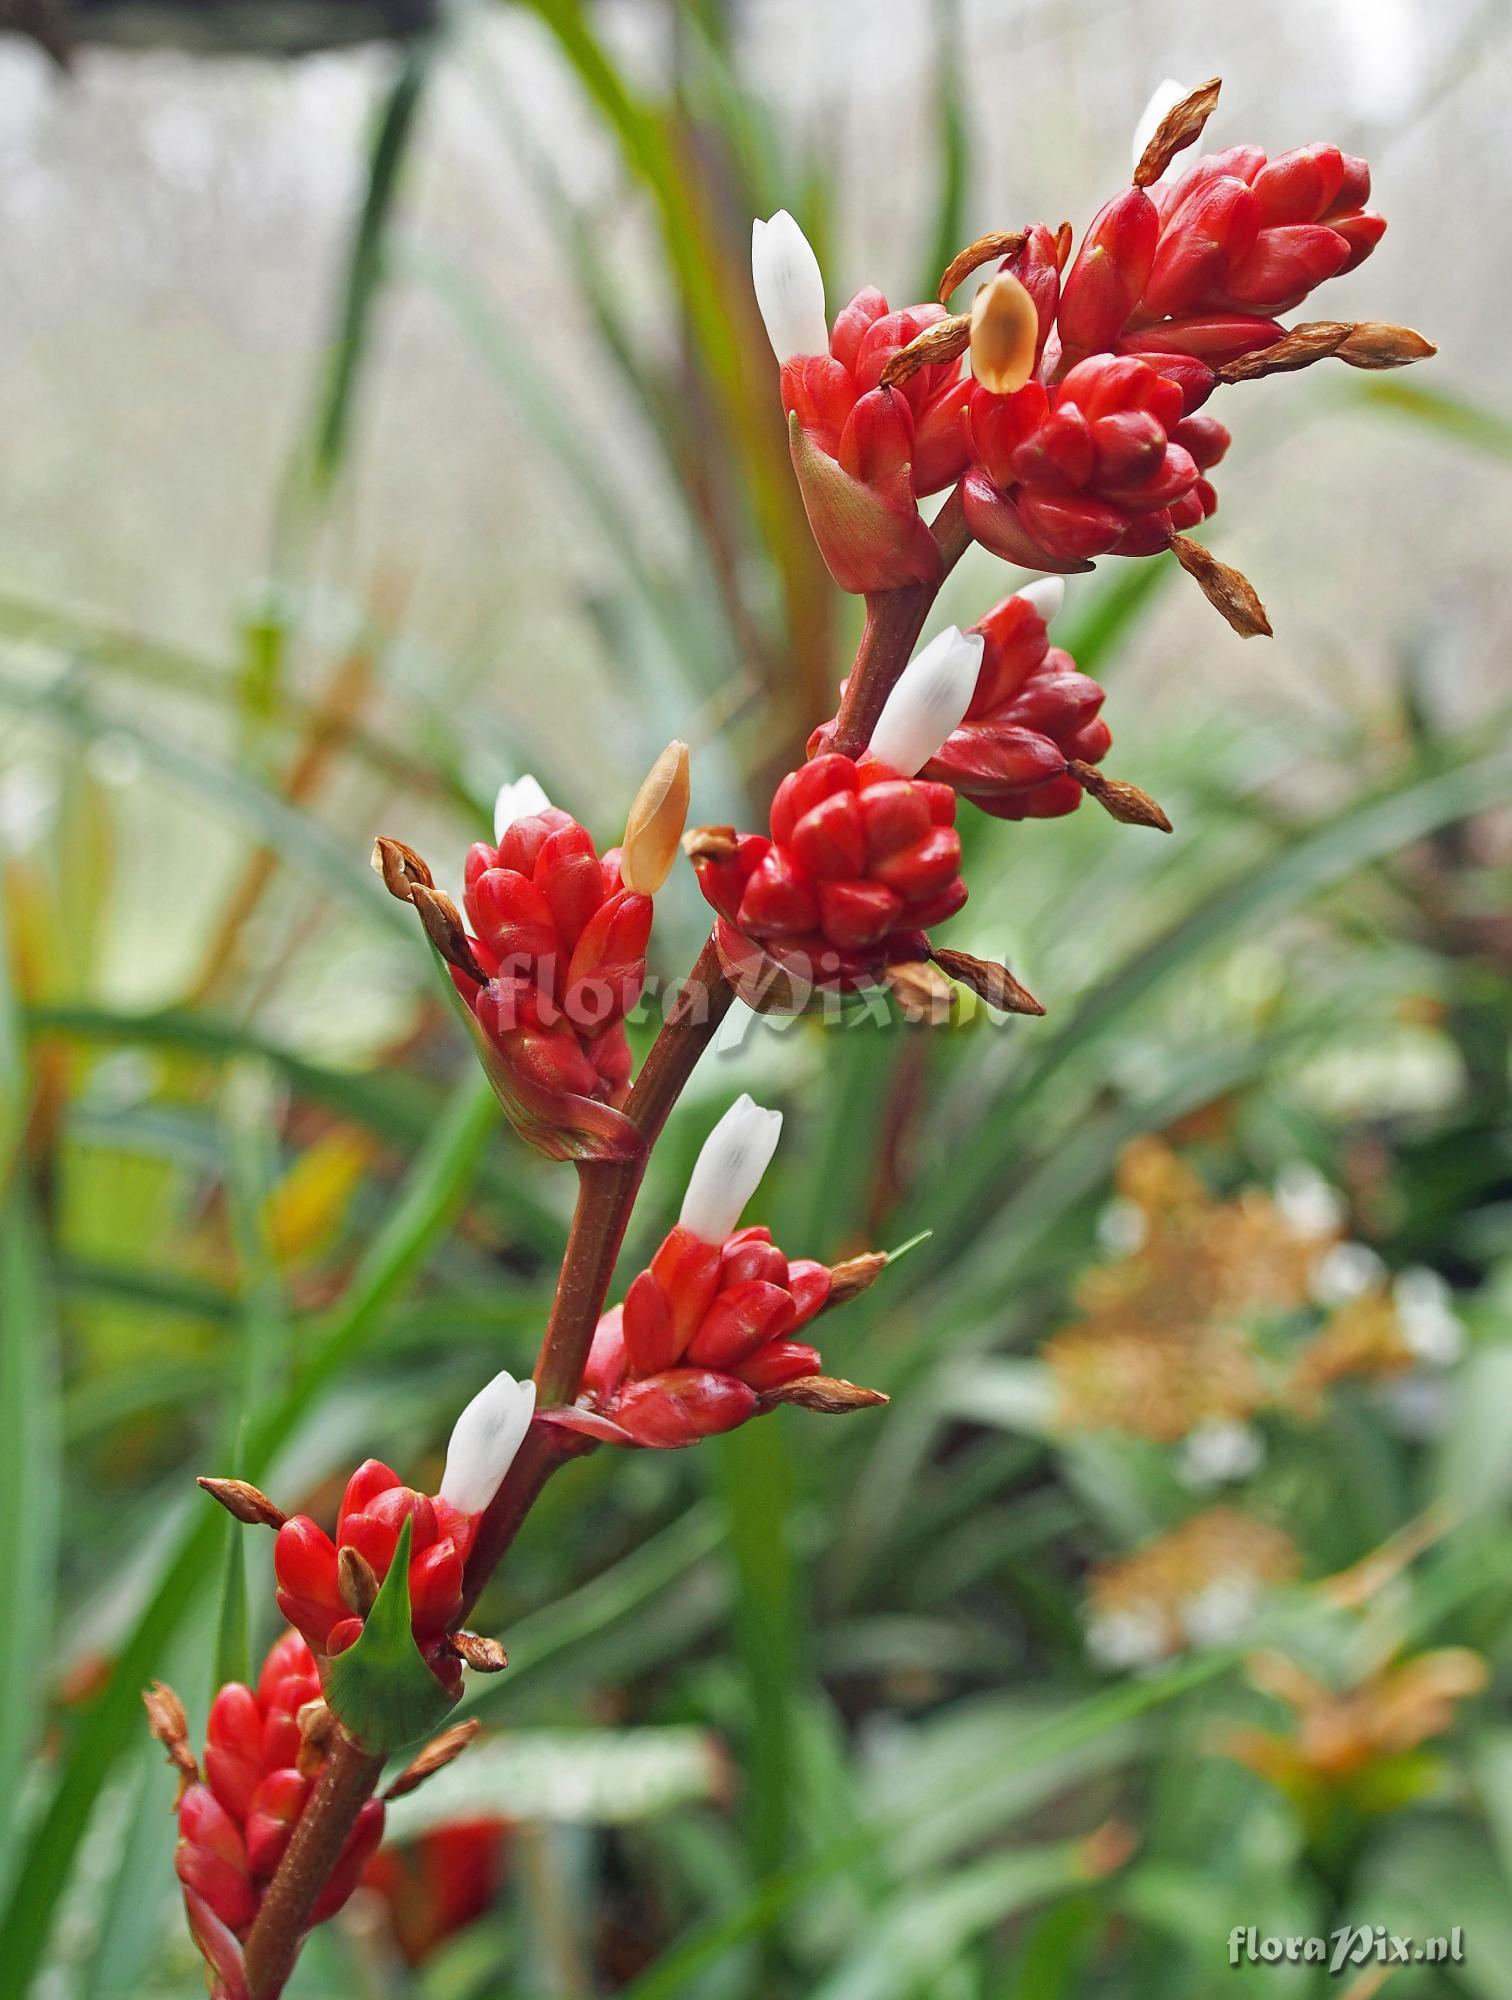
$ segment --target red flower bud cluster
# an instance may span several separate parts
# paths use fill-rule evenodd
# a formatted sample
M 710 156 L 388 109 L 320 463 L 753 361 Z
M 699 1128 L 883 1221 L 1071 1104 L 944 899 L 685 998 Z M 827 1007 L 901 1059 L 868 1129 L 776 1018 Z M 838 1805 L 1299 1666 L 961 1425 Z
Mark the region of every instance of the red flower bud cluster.
M 867 983 L 890 961 L 922 955 L 921 932 L 958 911 L 968 895 L 960 870 L 961 844 L 954 825 L 955 797 L 948 785 L 900 776 L 884 763 L 832 753 L 816 757 L 782 779 L 772 802 L 769 836 L 741 836 L 729 857 L 694 857 L 704 895 L 733 931 L 812 983 L 850 990 Z
M 797 420 L 814 445 L 857 475 L 868 426 L 896 425 L 906 445 L 913 493 L 920 498 L 954 484 L 966 468 L 967 452 L 959 418 L 970 387 L 956 359 L 919 368 L 894 390 L 879 387 L 882 373 L 894 356 L 917 336 L 946 317 L 944 308 L 931 302 L 892 312 L 880 290 L 866 287 L 836 316 L 828 354 L 792 357 L 780 369 L 783 409 Z
M 309 1516 L 293 1516 L 280 1528 L 275 1543 L 274 1562 L 279 1609 L 316 1651 L 333 1657 L 352 1645 L 361 1632 L 366 1609 L 344 1593 L 339 1553 L 354 1550 L 379 1584 L 387 1576 L 405 1520 L 411 1521 L 409 1584 L 414 1639 L 438 1678 L 454 1690 L 460 1687 L 461 1662 L 441 1644 L 461 1616 L 463 1565 L 476 1530 L 476 1520 L 441 1499 L 423 1495 L 403 1485 L 394 1470 L 371 1458 L 358 1468 L 347 1484 L 338 1515 L 334 1542 Z
M 650 1264 L 629 1287 L 623 1304 L 600 1318 L 583 1380 L 584 1405 L 547 1413 L 552 1421 L 605 1441 L 665 1449 L 681 1447 L 740 1425 L 757 1412 L 759 1395 L 818 1371 L 818 1352 L 793 1338 L 827 1303 L 832 1285 L 830 1269 L 812 1260 L 788 1260 L 763 1226 L 748 1227 L 714 1245 L 680 1224 L 668 1234 Z
M 1147 554 L 1168 545 L 1174 533 L 1196 525 L 1216 507 L 1216 495 L 1203 474 L 1220 460 L 1230 440 L 1226 430 L 1210 418 L 1189 416 L 1181 384 L 1139 357 L 1100 354 L 1078 363 L 1054 388 L 1032 381 L 1005 397 L 978 388 L 970 401 L 968 421 L 977 466 L 964 483 L 965 516 L 976 538 L 1005 559 L 1046 569 L 1075 569 L 1100 553 Z
M 487 978 L 482 985 L 454 965 L 451 976 L 485 1033 L 519 1084 L 539 1098 L 582 1097 L 618 1105 L 628 1090 L 631 1058 L 621 1023 L 641 993 L 653 911 L 651 897 L 622 887 L 617 849 L 600 858 L 587 831 L 560 808 L 547 806 L 505 828 L 497 847 L 476 843 L 465 863 L 465 910 L 472 929 L 468 942 Z
M 1029 599 L 1016 595 L 1001 600 L 972 630 L 983 635 L 985 646 L 977 689 L 964 721 L 922 771 L 924 777 L 948 784 L 991 816 L 1011 820 L 1058 817 L 1076 809 L 1084 793 L 1066 768 L 1070 759 L 1096 765 L 1111 747 L 1111 734 L 1100 713 L 1105 693 L 1098 683 L 1078 670 L 1070 654 L 1049 644 L 1046 623 Z
M 321 1697 L 319 1674 L 309 1647 L 297 1632 L 286 1632 L 268 1654 L 255 1690 L 235 1682 L 220 1688 L 208 1719 L 204 1782 L 189 1785 L 179 1804 L 175 1867 L 183 1887 L 190 1928 L 214 1975 L 214 1991 L 225 2000 L 246 2000 L 241 1949 L 320 1767 L 300 1731 L 299 1711 Z M 333 1916 L 348 1899 L 382 1836 L 385 1810 L 380 1799 L 367 1800 L 311 1912 L 308 1928 Z

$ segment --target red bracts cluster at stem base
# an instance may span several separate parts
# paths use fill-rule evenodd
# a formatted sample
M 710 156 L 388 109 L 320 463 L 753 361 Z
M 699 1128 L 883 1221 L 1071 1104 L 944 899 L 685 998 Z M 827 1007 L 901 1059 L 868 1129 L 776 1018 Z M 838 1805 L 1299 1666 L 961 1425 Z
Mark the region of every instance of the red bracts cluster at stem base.
M 617 849 L 600 858 L 587 831 L 560 808 L 548 806 L 504 828 L 497 848 L 479 842 L 467 853 L 464 906 L 473 934 L 468 941 L 488 980 L 481 984 L 453 965 L 453 982 L 516 1081 L 540 1103 L 570 1095 L 619 1105 L 628 1091 L 631 1061 L 622 1018 L 641 994 L 653 910 L 651 897 L 622 887 Z
M 879 388 L 881 374 L 895 355 L 925 329 L 946 318 L 944 308 L 931 302 L 892 312 L 883 293 L 868 287 L 856 295 L 835 319 L 828 355 L 795 356 L 781 367 L 781 401 L 815 446 L 859 478 L 864 454 L 862 441 L 867 424 L 895 423 L 906 438 L 914 494 L 921 498 L 954 484 L 966 468 L 967 454 L 960 418 L 971 383 L 962 376 L 958 360 L 918 368 L 896 392 Z
M 279 1609 L 316 1651 L 335 1657 L 353 1643 L 361 1632 L 366 1606 L 359 1608 L 343 1594 L 339 1551 L 351 1548 L 380 1584 L 387 1575 L 405 1519 L 412 1520 L 409 1587 L 415 1643 L 439 1679 L 454 1692 L 461 1686 L 461 1661 L 442 1644 L 461 1615 L 463 1565 L 476 1531 L 476 1520 L 441 1499 L 419 1494 L 401 1483 L 396 1473 L 377 1460 L 367 1460 L 352 1476 L 344 1492 L 334 1541 L 308 1516 L 293 1516 L 280 1528 L 275 1542 L 274 1561 Z
M 813 759 L 782 779 L 772 802 L 769 836 L 740 835 L 728 857 L 694 855 L 705 898 L 733 930 L 812 985 L 848 990 L 870 982 L 889 962 L 922 956 L 921 932 L 958 911 L 966 900 L 953 791 L 946 785 L 902 776 L 879 761 L 830 753 Z
M 1223 426 L 1205 416 L 1188 416 L 1182 385 L 1135 356 L 1098 355 L 1081 362 L 1053 389 L 1032 381 L 1007 396 L 976 389 L 969 406 L 968 422 L 977 466 L 963 486 L 966 517 L 976 539 L 1005 559 L 1045 569 L 1074 569 L 1101 553 L 1144 555 L 1168 546 L 1174 534 L 1197 524 L 1217 506 L 1213 488 L 1202 475 L 1222 457 L 1230 438 Z
M 174 1864 L 183 1887 L 191 1932 L 211 1969 L 218 2000 L 246 2000 L 241 1949 L 319 1770 L 319 1756 L 310 1756 L 298 1722 L 301 1709 L 321 1698 L 319 1675 L 309 1647 L 297 1632 L 288 1632 L 269 1651 L 255 1690 L 234 1682 L 220 1688 L 210 1711 L 204 1760 L 205 1781 L 188 1786 L 178 1807 L 179 1840 Z M 348 1899 L 382 1836 L 385 1812 L 381 1800 L 368 1799 L 310 1915 L 309 1928 L 333 1916 Z
M 668 1234 L 648 1268 L 633 1281 L 623 1304 L 600 1318 L 584 1377 L 582 1406 L 545 1413 L 551 1421 L 607 1442 L 664 1449 L 681 1447 L 739 1425 L 756 1413 L 760 1395 L 817 1372 L 820 1358 L 814 1348 L 792 1339 L 828 1302 L 832 1280 L 828 1267 L 810 1260 L 787 1260 L 764 1227 L 743 1228 L 722 1244 L 712 1244 L 680 1225 Z

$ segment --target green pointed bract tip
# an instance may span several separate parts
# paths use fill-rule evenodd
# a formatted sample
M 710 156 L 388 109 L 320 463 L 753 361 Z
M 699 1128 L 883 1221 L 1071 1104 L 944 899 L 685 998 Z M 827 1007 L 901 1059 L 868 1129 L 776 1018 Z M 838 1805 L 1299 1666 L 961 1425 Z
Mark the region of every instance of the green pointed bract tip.
M 344 1728 L 369 1753 L 389 1754 L 430 1733 L 450 1711 L 454 1700 L 427 1665 L 414 1641 L 408 1575 L 413 1522 L 405 1519 L 391 1564 L 355 1643 L 330 1661 L 325 1684 L 325 1700 Z
M 932 1230 L 927 1229 L 919 1232 L 894 1249 L 886 1253 L 889 1269 L 905 1256 L 928 1240 L 933 1234 Z

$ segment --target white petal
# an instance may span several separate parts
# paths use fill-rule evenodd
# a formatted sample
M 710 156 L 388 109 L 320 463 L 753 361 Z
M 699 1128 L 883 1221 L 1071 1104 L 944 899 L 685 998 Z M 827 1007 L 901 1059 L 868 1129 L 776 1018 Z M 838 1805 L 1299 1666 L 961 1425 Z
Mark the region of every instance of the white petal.
M 1063 576 L 1046 575 L 1019 589 L 1015 594 L 1028 602 L 1046 625 L 1052 622 L 1064 603 L 1066 584 Z
M 494 817 L 495 841 L 500 841 L 508 828 L 519 820 L 536 814 L 548 808 L 551 803 L 544 790 L 532 774 L 525 775 L 500 787 L 496 799 Z
M 981 634 L 964 634 L 955 626 L 939 634 L 909 663 L 890 694 L 871 736 L 870 754 L 904 776 L 912 776 L 933 757 L 963 719 L 975 691 L 985 643 Z
M 489 1505 L 522 1444 L 533 1417 L 536 1391 L 533 1380 L 518 1382 L 508 1371 L 500 1371 L 465 1407 L 452 1430 L 439 1497 L 468 1515 L 477 1515 Z
M 690 1178 L 680 1216 L 680 1224 L 707 1242 L 721 1244 L 734 1232 L 741 1214 L 756 1189 L 775 1151 L 782 1125 L 782 1113 L 759 1107 L 744 1093 L 713 1128 L 701 1151 Z
M 1300 1238 L 1323 1237 L 1337 1231 L 1345 1220 L 1346 1210 L 1342 1196 L 1309 1162 L 1293 1161 L 1282 1167 L 1275 1179 L 1274 1190 L 1276 1205 L 1290 1230 Z
M 752 277 L 758 305 L 776 358 L 781 364 L 797 356 L 826 354 L 830 351 L 823 278 L 815 253 L 792 216 L 782 209 L 765 222 L 754 220 L 752 235 Z
M 1465 1347 L 1465 1328 L 1452 1307 L 1452 1291 L 1440 1274 L 1426 1267 L 1412 1267 L 1399 1273 L 1393 1287 L 1393 1301 L 1402 1333 L 1410 1349 L 1419 1360 L 1436 1365 L 1448 1365 L 1459 1359 Z
M 1137 167 L 1144 152 L 1166 114 L 1191 93 L 1193 86 L 1166 77 L 1153 92 L 1135 128 L 1132 146 L 1132 164 Z
M 1380 1257 L 1366 1245 L 1347 1240 L 1331 1247 L 1314 1267 L 1311 1277 L 1312 1296 L 1319 1304 L 1330 1307 L 1341 1306 L 1378 1286 L 1386 1277 L 1386 1268 Z

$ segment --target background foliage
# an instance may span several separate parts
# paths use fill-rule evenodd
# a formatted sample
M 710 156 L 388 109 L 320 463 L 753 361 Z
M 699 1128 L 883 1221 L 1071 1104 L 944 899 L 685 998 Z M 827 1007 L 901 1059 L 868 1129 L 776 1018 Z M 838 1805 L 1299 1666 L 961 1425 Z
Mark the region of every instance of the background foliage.
M 1218 540 L 1259 576 L 1278 626 L 1326 634 L 1268 679 L 1223 631 L 1167 611 L 1165 565 L 1114 566 L 1073 593 L 1058 639 L 1109 686 L 1117 768 L 1156 793 L 1178 825 L 1168 843 L 1084 813 L 1051 826 L 972 825 L 973 900 L 953 943 L 1007 955 L 1051 1010 L 1044 1023 L 742 1027 L 703 1068 L 657 1155 L 627 1259 L 660 1235 L 701 1135 L 739 1087 L 784 1106 L 790 1124 L 764 1211 L 795 1255 L 929 1237 L 833 1328 L 826 1359 L 895 1395 L 884 1417 L 825 1427 L 785 1414 L 685 1455 L 593 1455 L 552 1485 L 484 1611 L 513 1665 L 468 1698 L 494 1732 L 413 1815 L 500 1809 L 516 1824 L 488 1916 L 406 1970 L 372 1902 L 310 1945 L 291 1994 L 820 1996 L 832 2000 L 1271 1991 L 1280 1975 L 1223 1963 L 1232 1925 L 1304 1934 L 1344 1920 L 1467 1934 L 1462 1967 L 1393 1973 L 1390 1991 L 1499 1995 L 1512 1954 L 1507 1520 L 1512 1414 L 1505 713 L 1481 666 L 1498 628 L 1482 544 L 1423 534 L 1430 502 L 1503 522 L 1510 421 L 1451 346 L 1422 384 L 1298 384 L 1249 486 L 1227 479 Z M 1056 133 L 1102 24 L 1093 8 L 1050 51 L 1010 192 L 976 66 L 1009 41 L 1027 63 L 1044 22 L 1025 10 L 902 10 L 901 77 L 836 116 L 834 12 L 533 3 L 462 11 L 404 49 L 354 60 L 370 125 L 303 416 L 278 478 L 251 482 L 268 553 L 232 575 L 198 560 L 193 498 L 150 445 L 71 470 L 82 514 L 164 488 L 183 553 L 140 579 L 137 620 L 91 610 L 122 595 L 60 513 L 0 601 L 0 811 L 8 984 L 0 1017 L 0 1723 L 0 1994 L 178 1996 L 200 1987 L 173 1905 L 169 1781 L 142 1729 L 140 1686 L 171 1679 L 201 1725 L 212 1683 L 271 1638 L 266 1555 L 194 1495 L 193 1472 L 234 1470 L 318 1507 L 354 1454 L 432 1470 L 454 1410 L 496 1366 L 529 1367 L 571 1191 L 513 1142 L 432 988 L 422 946 L 365 862 L 375 829 L 460 857 L 500 779 L 526 766 L 608 838 L 649 756 L 674 732 L 695 744 L 695 813 L 737 820 L 824 712 L 853 626 L 807 541 L 745 269 L 749 216 L 792 206 L 834 270 L 859 282 L 869 213 L 854 184 L 871 119 L 902 129 L 902 214 L 863 274 L 921 293 L 950 248 L 1056 190 Z M 1309 1162 L 1348 1195 L 1351 1227 L 1395 1269 L 1426 1264 L 1449 1280 L 1470 1338 L 1414 1435 L 1367 1385 L 1274 1437 L 1258 1499 L 1298 1546 L 1301 1581 L 1268 1599 L 1257 1628 L 1138 1673 L 1112 1670 L 1085 1643 L 1088 1572 L 1196 1510 L 1169 1450 L 1049 1424 L 1040 1350 L 1089 1262 L 1121 1149 L 1147 1132 L 1169 1134 L 1224 1193 Z M 1492 1677 L 1394 1791 L 1319 1815 L 1211 1746 L 1221 1728 L 1286 1720 L 1243 1676 L 1240 1650 L 1277 1643 L 1346 1687 L 1370 1647 L 1473 1647 Z M 542 504 L 479 582 L 478 617 L 434 615 L 469 496 L 422 420 L 433 390 L 392 340 L 423 311 L 482 426 L 500 406 Z M 474 205 L 530 200 L 554 275 L 547 307 L 413 192 L 463 103 L 497 148 Z M 1400 129 L 1450 119 L 1472 60 L 1500 61 L 1500 12 L 1482 8 L 1433 41 Z M 372 552 L 370 440 L 413 390 L 414 537 Z M 1223 68 L 1211 43 L 1172 53 L 1127 26 L 1094 94 L 1121 136 L 1157 74 Z M 1436 614 L 1393 629 L 1359 590 L 1363 552 L 1432 571 Z M 1438 283 L 1390 236 L 1370 275 L 1383 310 L 1437 330 Z M 1316 1588 L 1428 1515 L 1433 1532 L 1351 1613 Z M 1307 491 L 1286 508 L 1281 455 L 1300 488 L 1352 466 L 1355 497 L 1320 548 Z M 658 969 L 680 972 L 700 933 L 687 881 L 658 922 Z M 184 571 L 219 594 L 220 644 L 183 639 Z M 552 146 L 522 104 L 542 76 L 585 146 Z M 141 391 L 170 428 L 177 395 L 169 324 Z M 993 566 L 971 559 L 941 609 L 967 620 L 987 604 Z M 1281 144 L 1312 136 L 1236 72 L 1236 95 Z M 175 73 L 191 132 L 216 70 Z M 1343 68 L 1316 86 L 1363 117 Z M 36 256 L 19 203 L 6 233 Z

